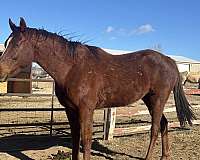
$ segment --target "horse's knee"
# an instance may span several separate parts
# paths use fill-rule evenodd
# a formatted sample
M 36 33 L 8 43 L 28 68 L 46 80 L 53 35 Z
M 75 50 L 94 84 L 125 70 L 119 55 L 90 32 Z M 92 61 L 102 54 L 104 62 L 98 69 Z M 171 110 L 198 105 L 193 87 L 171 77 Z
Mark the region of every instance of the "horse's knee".
M 159 127 L 154 125 L 152 125 L 151 130 L 151 137 L 154 138 L 152 137 L 157 138 L 158 137 Z

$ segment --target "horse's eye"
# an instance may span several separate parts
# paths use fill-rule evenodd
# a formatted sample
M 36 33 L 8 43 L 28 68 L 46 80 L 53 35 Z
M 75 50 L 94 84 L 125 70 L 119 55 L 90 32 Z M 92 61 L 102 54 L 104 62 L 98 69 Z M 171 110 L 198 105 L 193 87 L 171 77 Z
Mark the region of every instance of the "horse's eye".
M 17 57 L 15 57 L 13 58 L 11 59 L 15 61 L 17 60 Z

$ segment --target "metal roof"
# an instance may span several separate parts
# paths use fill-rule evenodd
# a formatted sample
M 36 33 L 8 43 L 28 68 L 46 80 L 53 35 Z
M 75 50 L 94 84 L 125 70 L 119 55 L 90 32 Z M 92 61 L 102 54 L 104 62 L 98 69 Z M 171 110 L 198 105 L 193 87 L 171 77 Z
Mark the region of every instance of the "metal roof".
M 175 60 L 176 62 L 185 63 L 200 63 L 200 61 L 199 61 L 189 58 L 182 56 L 170 55 L 166 55 L 168 56 Z
M 200 65 L 200 61 L 194 60 L 193 59 L 182 56 L 172 55 L 164 54 L 166 55 L 173 59 L 178 63 L 199 63 Z M 104 48 L 102 49 L 109 53 L 115 55 L 119 55 L 134 52 L 132 51 L 119 50 L 107 49 Z

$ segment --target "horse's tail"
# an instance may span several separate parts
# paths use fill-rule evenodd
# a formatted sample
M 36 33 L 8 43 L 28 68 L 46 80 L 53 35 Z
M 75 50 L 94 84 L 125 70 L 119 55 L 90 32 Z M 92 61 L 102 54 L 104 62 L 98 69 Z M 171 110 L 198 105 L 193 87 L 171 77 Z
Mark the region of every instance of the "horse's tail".
M 192 108 L 191 106 L 186 98 L 181 81 L 180 75 L 179 75 L 176 83 L 173 90 L 174 94 L 175 106 L 176 106 L 177 116 L 180 123 L 181 127 L 185 126 L 187 120 L 189 124 L 192 125 L 192 120 L 195 119 L 196 119 L 196 117 L 193 111 L 192 112 Z

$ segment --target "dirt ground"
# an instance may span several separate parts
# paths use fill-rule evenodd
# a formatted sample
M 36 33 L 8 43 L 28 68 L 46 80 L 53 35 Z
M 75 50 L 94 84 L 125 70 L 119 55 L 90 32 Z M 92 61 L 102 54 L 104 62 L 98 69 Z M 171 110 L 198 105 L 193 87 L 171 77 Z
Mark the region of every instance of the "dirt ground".
M 49 126 L 37 126 L 39 127 L 31 126 L 18 127 L 0 128 L 0 160 L 47 160 L 52 158 L 51 154 L 56 154 L 59 149 L 67 152 L 71 152 L 71 141 L 70 132 L 67 125 L 54 127 L 53 136 L 49 136 Z M 102 137 L 103 133 L 102 126 L 103 114 L 103 110 L 97 110 L 94 117 L 96 127 L 94 127 L 93 143 L 92 148 L 92 160 L 103 160 L 107 159 L 112 160 L 135 160 L 144 158 L 148 148 L 150 135 L 150 132 L 139 133 L 120 137 L 116 137 L 111 141 L 103 141 Z M 200 125 L 195 125 L 186 129 L 175 128 L 170 129 L 169 135 L 171 160 L 200 160 Z M 49 122 L 50 118 L 50 112 L 0 112 L 0 124 L 21 124 L 45 122 Z M 117 115 L 116 127 L 124 127 L 144 125 L 149 125 L 151 121 L 150 115 L 145 115 L 131 116 L 131 113 L 135 111 L 136 109 L 145 110 L 146 108 L 141 101 L 139 101 L 128 107 L 120 108 L 117 110 L 117 114 L 130 114 L 130 116 L 122 117 Z M 19 107 L 24 108 L 51 107 L 51 97 L 25 98 L 19 97 L 0 97 L 0 107 L 15 108 Z M 160 159 L 161 153 L 161 142 L 159 137 L 154 150 L 153 160 L 157 160 Z M 64 112 L 54 112 L 54 121 L 61 122 L 66 120 L 66 116 Z M 39 84 L 39 89 L 35 89 L 34 93 L 51 93 L 51 89 L 47 87 L 47 84 L 43 85 Z M 194 107 L 200 104 L 200 96 L 187 96 L 188 99 Z M 166 114 L 169 122 L 177 121 L 176 114 L 175 112 Z M 174 106 L 173 97 L 171 96 L 165 108 L 169 108 Z M 199 120 L 200 118 L 200 107 L 194 109 Z M 57 107 L 63 107 L 55 100 L 54 105 Z M 44 90 L 44 88 L 48 88 L 48 90 Z
M 56 137 L 24 136 L 15 136 L 11 137 L 8 137 L 4 139 L 1 139 L 0 148 L 0 160 L 15 160 L 19 159 L 24 160 L 46 160 L 51 158 L 51 154 L 56 154 L 58 150 L 62 150 L 67 152 L 71 152 L 71 141 L 70 137 Z M 113 160 L 135 160 L 144 158 L 147 151 L 148 146 L 149 142 L 149 133 L 144 133 L 142 134 L 137 134 L 125 137 L 116 137 L 111 141 L 104 141 L 100 139 L 94 139 L 92 147 L 92 160 L 104 160 L 108 159 Z M 200 126 L 195 126 L 190 130 L 184 130 L 184 131 L 177 129 L 174 130 L 169 133 L 171 160 L 200 160 Z M 160 150 L 160 139 L 159 137 L 154 151 L 153 158 L 155 160 L 159 159 L 161 155 Z

